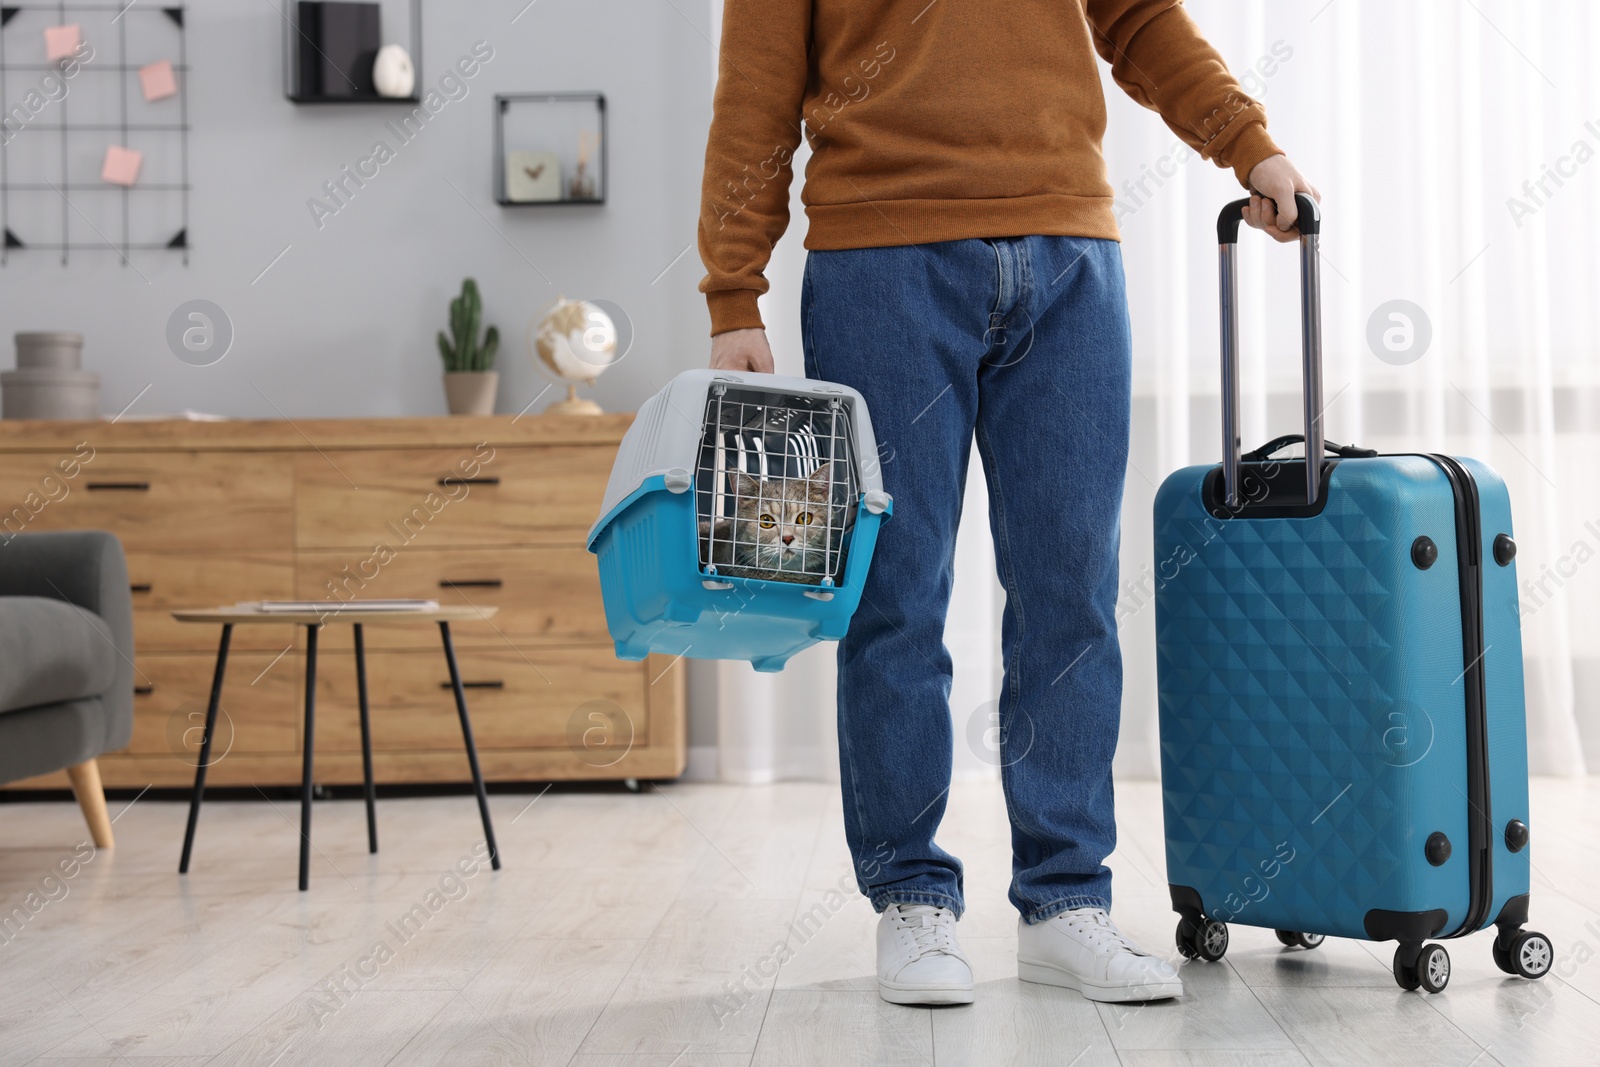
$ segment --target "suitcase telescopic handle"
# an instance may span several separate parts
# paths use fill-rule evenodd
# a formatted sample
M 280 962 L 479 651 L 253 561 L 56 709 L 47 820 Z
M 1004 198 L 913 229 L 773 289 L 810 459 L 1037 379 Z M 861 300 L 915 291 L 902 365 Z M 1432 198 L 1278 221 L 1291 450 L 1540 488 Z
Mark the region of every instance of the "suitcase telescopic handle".
M 1321 461 L 1324 449 L 1321 416 L 1322 400 L 1320 278 L 1318 247 L 1321 215 L 1316 201 L 1298 192 L 1295 197 L 1298 214 L 1296 226 L 1300 235 L 1304 438 L 1306 443 L 1306 502 L 1314 505 L 1320 494 Z M 1229 510 L 1239 507 L 1241 448 L 1239 425 L 1240 400 L 1238 334 L 1237 236 L 1248 198 L 1226 204 L 1219 215 L 1217 225 L 1219 244 L 1224 500 Z

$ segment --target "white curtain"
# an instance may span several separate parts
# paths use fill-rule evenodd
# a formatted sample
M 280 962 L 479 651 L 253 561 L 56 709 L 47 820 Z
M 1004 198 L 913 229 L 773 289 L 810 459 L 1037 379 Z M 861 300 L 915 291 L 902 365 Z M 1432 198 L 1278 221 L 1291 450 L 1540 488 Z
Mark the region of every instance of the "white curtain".
M 1325 420 L 1328 437 L 1389 451 L 1443 451 L 1480 457 L 1506 477 L 1516 518 L 1531 762 L 1535 773 L 1582 774 L 1587 753 L 1600 755 L 1600 565 L 1600 386 L 1600 80 L 1585 52 L 1600 36 L 1600 10 L 1579 0 L 1381 3 L 1377 0 L 1192 0 L 1189 10 L 1251 93 L 1266 103 L 1274 135 L 1323 194 Z M 1219 455 L 1214 217 L 1240 190 L 1231 176 L 1194 157 L 1154 115 L 1130 102 L 1104 74 L 1111 123 L 1105 149 L 1123 232 L 1135 342 L 1134 431 L 1123 517 L 1122 631 L 1126 680 L 1118 774 L 1152 777 L 1158 768 L 1150 514 L 1155 488 L 1170 470 Z M 719 775 L 737 781 L 836 777 L 832 645 L 796 658 L 781 676 L 760 676 L 736 663 L 718 667 Z M 1241 242 L 1243 436 L 1248 446 L 1300 428 L 1296 255 L 1250 233 Z M 958 553 L 956 593 L 946 636 L 958 666 L 952 701 L 958 774 L 994 774 L 996 764 L 982 723 L 998 690 L 997 632 L 1002 595 L 994 579 L 981 470 L 973 469 Z M 804 221 L 796 183 L 791 231 L 775 252 L 764 311 L 781 372 L 800 372 L 798 304 Z M 1410 353 L 1369 346 L 1369 322 L 1379 310 L 1379 329 Z M 720 28 L 720 2 L 712 0 L 713 37 Z

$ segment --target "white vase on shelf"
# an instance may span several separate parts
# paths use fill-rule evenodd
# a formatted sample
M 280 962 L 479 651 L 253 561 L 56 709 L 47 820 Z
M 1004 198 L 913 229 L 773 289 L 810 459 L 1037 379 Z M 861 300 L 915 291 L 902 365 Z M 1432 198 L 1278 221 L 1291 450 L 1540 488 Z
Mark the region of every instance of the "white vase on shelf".
M 380 96 L 391 98 L 405 98 L 411 96 L 415 87 L 415 72 L 413 63 L 406 49 L 399 44 L 387 44 L 378 50 L 373 70 L 373 83 Z

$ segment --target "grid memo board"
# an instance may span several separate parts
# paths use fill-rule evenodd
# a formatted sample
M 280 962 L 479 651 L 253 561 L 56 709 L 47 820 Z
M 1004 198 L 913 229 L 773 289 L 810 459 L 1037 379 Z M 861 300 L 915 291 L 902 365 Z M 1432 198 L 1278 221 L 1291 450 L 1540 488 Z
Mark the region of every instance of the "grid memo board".
M 65 3 L 0 6 L 0 220 L 4 240 L 0 264 L 23 252 L 58 252 L 63 266 L 76 254 L 115 253 L 126 266 L 132 252 L 179 252 L 187 266 L 189 245 L 188 78 L 184 6 L 149 6 L 125 0 L 120 3 Z M 112 145 L 140 153 L 137 178 L 129 186 L 102 180 L 102 168 Z M 48 60 L 46 29 L 78 25 L 80 62 Z M 176 91 L 156 100 L 146 99 L 140 69 L 163 61 L 170 62 Z

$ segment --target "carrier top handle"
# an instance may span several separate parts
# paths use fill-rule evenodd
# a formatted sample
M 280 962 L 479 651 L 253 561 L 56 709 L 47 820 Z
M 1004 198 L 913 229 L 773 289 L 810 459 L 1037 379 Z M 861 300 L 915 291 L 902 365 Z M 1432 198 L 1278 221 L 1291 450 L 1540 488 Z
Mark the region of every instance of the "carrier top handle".
M 1323 453 L 1320 286 L 1319 256 L 1320 214 L 1316 201 L 1304 194 L 1296 193 L 1297 227 L 1300 237 L 1304 430 L 1306 446 L 1306 503 L 1314 505 L 1320 494 L 1321 458 Z M 1236 251 L 1238 232 L 1249 199 L 1241 199 L 1225 205 L 1218 218 L 1222 376 L 1223 470 L 1225 504 L 1230 509 L 1239 507 L 1240 451 L 1239 412 L 1238 297 Z

